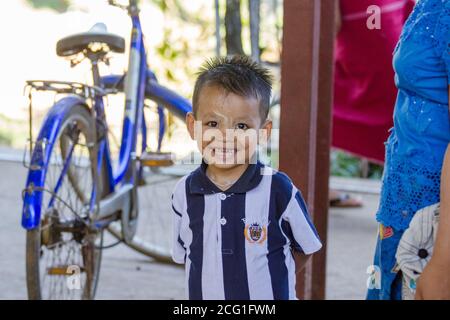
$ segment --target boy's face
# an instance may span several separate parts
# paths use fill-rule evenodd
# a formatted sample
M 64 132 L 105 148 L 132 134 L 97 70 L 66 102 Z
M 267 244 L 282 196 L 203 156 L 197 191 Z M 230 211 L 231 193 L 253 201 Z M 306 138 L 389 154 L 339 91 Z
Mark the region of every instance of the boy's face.
M 213 85 L 206 85 L 201 89 L 197 103 L 196 117 L 191 113 L 188 114 L 186 119 L 189 132 L 192 138 L 197 141 L 198 146 L 206 163 L 221 168 L 231 168 L 239 165 L 248 164 L 255 153 L 258 139 L 267 139 L 270 135 L 272 124 L 270 120 L 262 121 L 259 102 L 256 98 L 240 96 Z

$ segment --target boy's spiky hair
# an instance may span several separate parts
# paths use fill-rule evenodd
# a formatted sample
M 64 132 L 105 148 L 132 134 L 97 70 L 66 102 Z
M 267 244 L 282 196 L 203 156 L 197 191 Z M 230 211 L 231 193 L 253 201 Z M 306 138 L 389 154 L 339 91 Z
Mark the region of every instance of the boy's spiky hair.
M 253 97 L 259 100 L 260 108 L 260 113 L 263 120 L 267 118 L 269 109 L 272 85 L 272 77 L 269 70 L 263 67 L 247 56 L 235 55 L 234 56 L 220 57 L 210 59 L 205 62 L 198 73 L 198 77 L 195 84 L 193 95 L 193 113 L 196 114 L 199 96 L 201 89 L 207 85 L 216 85 L 229 92 L 245 97 Z

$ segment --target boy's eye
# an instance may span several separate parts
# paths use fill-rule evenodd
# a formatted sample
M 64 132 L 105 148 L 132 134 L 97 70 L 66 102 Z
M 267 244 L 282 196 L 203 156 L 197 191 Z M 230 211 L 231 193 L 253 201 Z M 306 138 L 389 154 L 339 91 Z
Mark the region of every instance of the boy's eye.
M 215 128 L 213 127 L 217 127 L 217 122 L 215 121 L 210 121 L 206 123 L 207 126 Z
M 236 129 L 247 130 L 249 128 L 248 125 L 247 125 L 244 123 L 239 123 L 236 125 Z

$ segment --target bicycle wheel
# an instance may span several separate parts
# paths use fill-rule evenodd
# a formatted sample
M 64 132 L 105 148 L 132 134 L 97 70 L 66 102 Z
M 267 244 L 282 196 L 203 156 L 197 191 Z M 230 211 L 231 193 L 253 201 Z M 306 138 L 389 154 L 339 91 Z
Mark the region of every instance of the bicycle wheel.
M 171 256 L 171 217 L 171 195 L 173 188 L 180 177 L 177 175 L 172 175 L 161 173 L 157 173 L 146 170 L 145 177 L 146 184 L 138 188 L 139 202 L 139 222 L 137 226 L 136 234 L 131 241 L 126 244 L 133 249 L 145 255 L 162 262 L 173 263 Z M 108 231 L 118 239 L 121 239 L 121 226 L 117 223 L 113 223 L 108 227 Z
M 41 219 L 38 227 L 27 231 L 26 238 L 26 274 L 28 295 L 30 299 L 90 299 L 94 297 L 99 276 L 103 235 L 103 231 L 94 231 L 89 226 L 92 217 L 89 211 L 89 206 L 93 184 L 99 182 L 98 187 L 101 191 L 101 183 L 96 171 L 96 156 L 97 148 L 96 141 L 95 124 L 93 119 L 84 106 L 76 105 L 65 115 L 53 146 L 45 177 L 41 207 Z M 70 165 L 65 175 L 61 175 L 66 163 Z M 97 205 L 101 192 L 97 192 L 97 199 L 93 199 Z M 55 189 L 58 184 L 60 188 Z
M 143 184 L 139 186 L 138 191 L 139 204 L 138 202 L 139 216 L 136 233 L 132 240 L 126 243 L 131 248 L 145 255 L 162 262 L 173 263 L 171 256 L 171 230 L 172 226 L 171 197 L 172 191 L 177 181 L 185 172 L 170 172 L 171 168 L 149 167 L 143 167 Z M 121 239 L 121 227 L 119 223 L 112 223 L 108 228 L 109 232 L 118 239 Z M 149 121 L 148 136 L 152 136 L 156 140 L 155 136 L 159 130 L 158 121 Z M 157 112 L 153 109 L 154 114 L 145 115 L 147 119 L 155 119 Z M 163 141 L 165 145 L 168 141 L 167 136 Z M 151 101 L 155 105 L 158 103 Z M 137 154 L 142 151 L 138 150 Z M 152 128 L 153 122 L 155 124 Z

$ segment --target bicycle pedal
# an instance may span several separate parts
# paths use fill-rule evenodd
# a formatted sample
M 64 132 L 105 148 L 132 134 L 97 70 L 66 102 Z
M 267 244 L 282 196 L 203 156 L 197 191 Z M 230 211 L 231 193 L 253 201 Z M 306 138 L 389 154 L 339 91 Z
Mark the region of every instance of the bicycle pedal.
M 47 273 L 48 275 L 59 276 L 69 276 L 73 274 L 74 268 L 80 272 L 85 272 L 85 270 L 83 267 L 70 265 L 59 265 L 61 266 L 56 266 L 47 268 Z
M 141 165 L 149 167 L 165 167 L 172 166 L 174 163 L 173 158 L 174 160 L 174 155 L 170 152 L 152 152 L 144 151 L 139 158 Z

